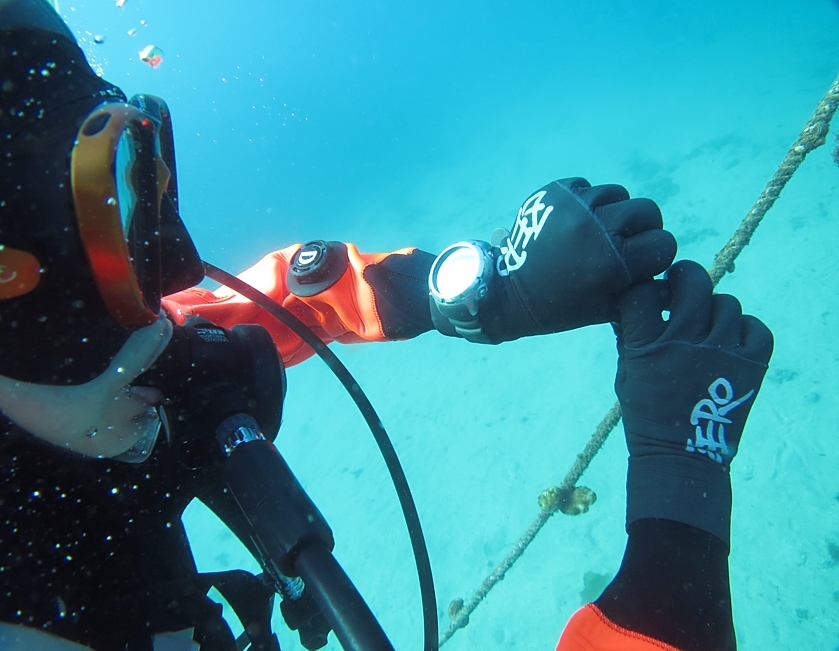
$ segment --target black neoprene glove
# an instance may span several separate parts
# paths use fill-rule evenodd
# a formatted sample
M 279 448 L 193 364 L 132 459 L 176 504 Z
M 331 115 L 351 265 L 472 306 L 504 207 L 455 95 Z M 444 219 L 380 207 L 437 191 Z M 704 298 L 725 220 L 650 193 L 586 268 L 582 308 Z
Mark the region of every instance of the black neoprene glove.
M 729 464 L 737 452 L 745 422 L 764 377 L 773 347 L 773 336 L 767 327 L 755 317 L 742 315 L 740 303 L 733 295 L 715 294 L 708 273 L 695 262 L 683 261 L 673 266 L 666 276 L 670 291 L 669 320 L 663 321 L 661 291 L 653 282 L 636 285 L 618 297 L 620 324 L 615 324 L 619 356 L 615 388 L 622 408 L 629 458 L 627 489 L 627 526 L 644 518 L 663 518 L 688 524 L 711 533 L 729 544 L 731 501 Z
M 514 340 L 523 336 L 552 333 L 615 320 L 617 316 L 613 295 L 638 282 L 652 278 L 667 269 L 674 259 L 677 247 L 673 235 L 663 230 L 660 210 L 654 202 L 645 198 L 630 199 L 626 189 L 618 185 L 591 186 L 584 178 L 570 178 L 552 182 L 533 194 L 521 207 L 510 234 L 494 251 L 497 269 L 485 305 L 481 305 L 483 328 L 492 343 Z

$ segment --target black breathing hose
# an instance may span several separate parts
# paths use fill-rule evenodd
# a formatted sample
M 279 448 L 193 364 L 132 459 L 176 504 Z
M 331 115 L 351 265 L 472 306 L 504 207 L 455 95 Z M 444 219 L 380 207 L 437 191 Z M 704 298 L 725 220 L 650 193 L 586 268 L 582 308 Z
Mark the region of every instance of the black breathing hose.
M 438 629 L 436 599 L 429 556 L 416 507 L 405 475 L 395 450 L 374 408 L 365 394 L 348 370 L 332 351 L 301 321 L 271 298 L 234 276 L 204 261 L 205 275 L 245 297 L 283 323 L 307 344 L 329 367 L 346 389 L 360 410 L 371 431 L 380 450 L 393 481 L 406 522 L 418 573 L 423 611 L 424 635 L 423 651 L 438 651 Z

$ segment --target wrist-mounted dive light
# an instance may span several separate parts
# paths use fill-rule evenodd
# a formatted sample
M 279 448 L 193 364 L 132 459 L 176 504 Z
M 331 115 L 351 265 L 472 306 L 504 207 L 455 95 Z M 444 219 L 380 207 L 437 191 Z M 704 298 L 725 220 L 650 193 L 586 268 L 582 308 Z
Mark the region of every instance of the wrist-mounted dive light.
M 491 244 L 482 241 L 470 240 L 453 244 L 443 250 L 433 263 L 429 277 L 429 289 L 431 298 L 436 309 L 448 322 L 459 336 L 476 343 L 492 343 L 484 332 L 479 316 L 481 300 L 489 293 L 494 266 Z M 437 316 L 432 308 L 432 319 Z

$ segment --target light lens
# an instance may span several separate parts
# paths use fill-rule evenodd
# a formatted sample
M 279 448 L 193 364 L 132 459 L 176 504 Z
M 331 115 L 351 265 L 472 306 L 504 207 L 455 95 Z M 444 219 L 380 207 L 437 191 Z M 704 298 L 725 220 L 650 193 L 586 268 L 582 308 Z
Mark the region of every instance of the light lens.
M 475 282 L 480 270 L 480 259 L 479 252 L 471 247 L 463 246 L 452 251 L 439 265 L 435 284 L 438 292 L 443 299 L 450 300 L 465 292 Z

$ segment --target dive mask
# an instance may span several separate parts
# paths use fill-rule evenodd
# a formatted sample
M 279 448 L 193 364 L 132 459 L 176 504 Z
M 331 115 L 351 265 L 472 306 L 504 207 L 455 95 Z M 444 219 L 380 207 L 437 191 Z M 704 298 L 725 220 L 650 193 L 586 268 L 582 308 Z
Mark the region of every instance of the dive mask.
M 168 107 L 162 99 L 147 95 L 134 96 L 128 103 L 105 103 L 91 112 L 81 126 L 71 155 L 71 180 L 78 228 L 97 288 L 111 315 L 125 328 L 134 329 L 152 324 L 159 317 L 162 296 L 196 285 L 203 279 L 203 268 L 193 244 L 177 212 L 177 188 L 171 120 Z

